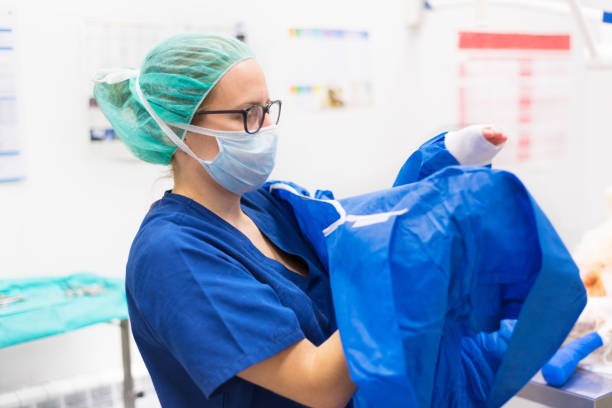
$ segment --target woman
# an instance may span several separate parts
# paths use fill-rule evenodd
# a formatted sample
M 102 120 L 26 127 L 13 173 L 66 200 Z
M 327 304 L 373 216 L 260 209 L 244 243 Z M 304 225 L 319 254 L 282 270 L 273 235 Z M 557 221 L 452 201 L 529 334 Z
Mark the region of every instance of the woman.
M 291 209 L 260 188 L 273 168 L 276 143 L 276 127 L 280 114 L 280 101 L 272 101 L 261 69 L 248 45 L 228 37 L 200 34 L 173 36 L 156 47 L 146 56 L 140 71 L 112 72 L 98 79 L 95 89 L 96 99 L 118 134 L 136 156 L 151 163 L 172 164 L 175 187 L 152 206 L 134 240 L 128 260 L 126 284 L 130 318 L 134 336 L 163 407 L 272 407 L 307 406 L 342 407 L 348 404 L 356 388 L 350 378 L 334 316 L 327 272 L 300 232 Z M 500 132 L 487 131 L 487 138 L 499 144 L 506 139 Z

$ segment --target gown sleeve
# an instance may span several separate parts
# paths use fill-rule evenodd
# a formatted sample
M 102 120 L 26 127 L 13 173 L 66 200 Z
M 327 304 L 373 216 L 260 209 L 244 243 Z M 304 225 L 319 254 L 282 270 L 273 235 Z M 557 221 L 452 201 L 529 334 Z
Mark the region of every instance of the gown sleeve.
M 495 146 L 484 139 L 481 134 L 481 130 L 484 125 L 474 125 L 457 131 L 441 133 L 425 143 L 408 158 L 400 170 L 393 185 L 394 187 L 407 184 L 421 180 L 446 167 L 458 165 L 483 165 L 490 168 L 491 159 L 501 150 L 502 145 Z
M 270 286 L 257 280 L 243 265 L 228 256 L 219 249 L 188 237 L 169 233 L 151 242 L 142 242 L 139 248 L 135 248 L 134 266 L 139 272 L 130 285 L 136 306 L 143 317 L 152 335 L 163 348 L 167 349 L 184 368 L 203 393 L 208 397 L 221 385 L 246 368 L 276 354 L 304 337 L 295 313 L 283 304 Z
M 441 169 L 448 166 L 460 165 L 454 157 L 446 148 L 444 143 L 446 131 L 432 138 L 425 143 L 408 158 L 401 168 L 393 184 L 394 187 L 411 183 L 421 180 Z

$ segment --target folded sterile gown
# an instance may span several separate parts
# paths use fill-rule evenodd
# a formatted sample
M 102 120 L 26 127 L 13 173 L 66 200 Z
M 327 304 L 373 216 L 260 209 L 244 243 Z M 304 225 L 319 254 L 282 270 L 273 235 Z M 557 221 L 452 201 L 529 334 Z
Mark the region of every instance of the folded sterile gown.
M 335 312 L 352 380 L 359 386 L 353 401 L 356 407 L 499 407 L 520 390 L 561 345 L 585 305 L 586 297 L 576 266 L 551 224 L 518 178 L 510 173 L 485 167 L 455 166 L 456 162 L 444 148 L 444 134 L 422 146 L 403 166 L 393 188 L 338 200 L 328 192 L 317 192 L 314 197 L 292 183 L 272 182 L 267 185 L 272 194 L 292 207 L 301 228 L 330 272 Z

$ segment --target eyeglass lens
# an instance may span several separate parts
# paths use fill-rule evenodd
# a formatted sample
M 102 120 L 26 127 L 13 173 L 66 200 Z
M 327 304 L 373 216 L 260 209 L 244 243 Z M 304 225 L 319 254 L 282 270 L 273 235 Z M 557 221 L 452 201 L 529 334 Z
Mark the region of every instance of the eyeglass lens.
M 254 105 L 247 110 L 246 121 L 247 133 L 255 133 L 262 127 L 264 120 L 264 115 L 265 107 L 260 105 Z M 280 113 L 280 104 L 277 100 L 269 105 L 268 115 L 271 122 L 277 124 L 279 119 Z

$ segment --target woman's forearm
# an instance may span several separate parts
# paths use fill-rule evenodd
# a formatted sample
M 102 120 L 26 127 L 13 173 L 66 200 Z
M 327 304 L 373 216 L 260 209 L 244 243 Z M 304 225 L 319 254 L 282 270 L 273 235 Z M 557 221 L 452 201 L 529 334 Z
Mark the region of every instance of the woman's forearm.
M 352 381 L 349 375 L 349 371 L 341 341 L 339 331 L 336 331 L 329 339 L 319 346 L 313 356 L 311 370 L 312 380 L 315 384 L 312 388 L 320 390 L 321 395 L 329 396 L 323 402 L 323 406 L 328 407 L 344 407 L 348 402 L 356 390 L 356 386 Z

